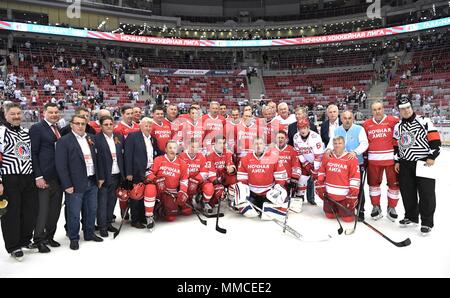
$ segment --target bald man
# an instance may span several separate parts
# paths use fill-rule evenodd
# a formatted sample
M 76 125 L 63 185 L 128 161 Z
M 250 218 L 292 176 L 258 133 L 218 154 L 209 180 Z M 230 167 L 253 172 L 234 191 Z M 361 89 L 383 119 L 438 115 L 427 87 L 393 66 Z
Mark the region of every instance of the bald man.
M 335 129 L 332 133 L 330 137 L 332 140 L 335 137 L 340 136 L 344 137 L 345 141 L 345 150 L 350 153 L 347 155 L 352 159 L 358 159 L 361 175 L 362 175 L 365 170 L 364 163 L 363 153 L 367 150 L 369 145 L 367 136 L 365 131 L 363 127 L 354 123 L 354 114 L 350 111 L 344 111 L 341 116 L 342 125 Z M 364 221 L 364 205 L 365 201 L 364 188 L 364 182 L 362 178 L 360 188 L 360 202 L 357 204 L 361 204 L 358 215 L 360 221 Z M 329 157 L 333 149 L 333 142 L 329 142 L 326 153 L 325 154 Z

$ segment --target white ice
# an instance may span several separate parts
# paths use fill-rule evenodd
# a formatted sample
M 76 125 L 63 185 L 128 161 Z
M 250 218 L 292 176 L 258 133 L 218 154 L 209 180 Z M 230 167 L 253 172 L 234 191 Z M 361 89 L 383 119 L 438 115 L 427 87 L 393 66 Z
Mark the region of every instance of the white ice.
M 385 217 L 376 222 L 370 219 L 371 202 L 366 197 L 366 220 L 397 242 L 410 237 L 412 245 L 399 249 L 359 222 L 353 235 L 337 235 L 338 223 L 334 220 L 326 219 L 320 206 L 305 205 L 301 214 L 290 213 L 288 224 L 305 235 L 317 236 L 332 233 L 333 238 L 326 242 L 302 242 L 287 234 L 275 223 L 243 218 L 226 209 L 226 216 L 220 219 L 220 225 L 228 230 L 228 234 L 221 234 L 215 231 L 215 220 L 211 219 L 205 228 L 194 215 L 187 218 L 181 217 L 171 224 L 158 222 L 154 232 L 134 229 L 127 223 L 115 241 L 111 236 L 102 243 L 85 242 L 80 240 L 80 251 L 71 251 L 63 228 L 64 220 L 62 215 L 55 239 L 63 245 L 59 248 L 53 248 L 50 254 L 26 253 L 23 262 L 16 262 L 2 247 L 0 253 L 0 277 L 244 277 L 252 278 L 263 277 L 450 277 L 450 177 L 450 148 L 444 149 L 436 164 L 441 174 L 436 186 L 437 208 L 435 215 L 435 226 L 430 236 L 424 237 L 420 235 L 419 227 L 405 229 Z M 403 218 L 403 207 L 400 201 L 398 207 L 399 219 Z M 386 199 L 382 199 L 382 210 L 386 214 Z M 387 189 L 383 185 L 383 198 Z M 345 223 L 344 228 L 351 225 Z

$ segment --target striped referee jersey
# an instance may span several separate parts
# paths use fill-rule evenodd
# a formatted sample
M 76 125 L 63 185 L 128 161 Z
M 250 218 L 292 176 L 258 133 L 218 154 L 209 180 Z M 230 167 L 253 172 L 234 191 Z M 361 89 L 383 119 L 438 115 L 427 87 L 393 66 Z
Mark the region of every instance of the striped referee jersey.
M 430 159 L 436 159 L 440 152 L 441 141 L 440 140 L 440 135 L 429 118 L 425 118 L 414 113 L 410 118 L 401 120 L 394 128 L 394 159 L 397 161 L 401 160 L 412 161 L 416 161 Z

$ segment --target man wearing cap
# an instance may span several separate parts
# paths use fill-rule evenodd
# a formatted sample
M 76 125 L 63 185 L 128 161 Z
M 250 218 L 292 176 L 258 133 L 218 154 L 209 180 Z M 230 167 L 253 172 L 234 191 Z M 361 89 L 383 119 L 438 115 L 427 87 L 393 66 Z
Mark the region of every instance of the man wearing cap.
M 398 142 L 394 146 L 395 171 L 399 174 L 399 184 L 405 210 L 405 218 L 399 222 L 402 227 L 415 226 L 419 223 L 419 214 L 421 221 L 421 232 L 424 236 L 429 234 L 434 225 L 433 219 L 436 206 L 435 184 L 435 180 L 430 177 L 421 177 L 417 176 L 416 169 L 420 167 L 428 167 L 433 168 L 435 163 L 435 159 L 439 156 L 441 143 L 439 133 L 429 118 L 425 118 L 414 113 L 411 102 L 408 98 L 401 98 L 397 103 L 400 112 L 401 120 L 394 128 L 394 141 Z

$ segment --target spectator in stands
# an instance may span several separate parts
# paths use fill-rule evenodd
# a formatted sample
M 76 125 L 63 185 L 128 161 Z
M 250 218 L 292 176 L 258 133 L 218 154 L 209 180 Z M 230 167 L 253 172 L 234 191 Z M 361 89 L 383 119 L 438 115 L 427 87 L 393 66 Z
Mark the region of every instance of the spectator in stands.
M 73 88 L 73 82 L 70 78 L 66 80 L 66 83 L 67 89 L 72 90 Z
M 18 83 L 20 89 L 24 89 L 25 87 L 25 77 L 24 79 L 23 75 L 19 75 L 17 79 Z
M 50 87 L 50 94 L 51 96 L 55 96 L 56 94 L 57 89 L 55 85 L 53 84 L 51 84 Z
M 0 77 L 0 91 L 4 91 L 5 87 L 5 82 L 1 76 Z
M 223 116 L 224 118 L 228 118 L 227 110 L 227 106 L 224 104 L 220 104 L 219 109 L 219 115 Z

